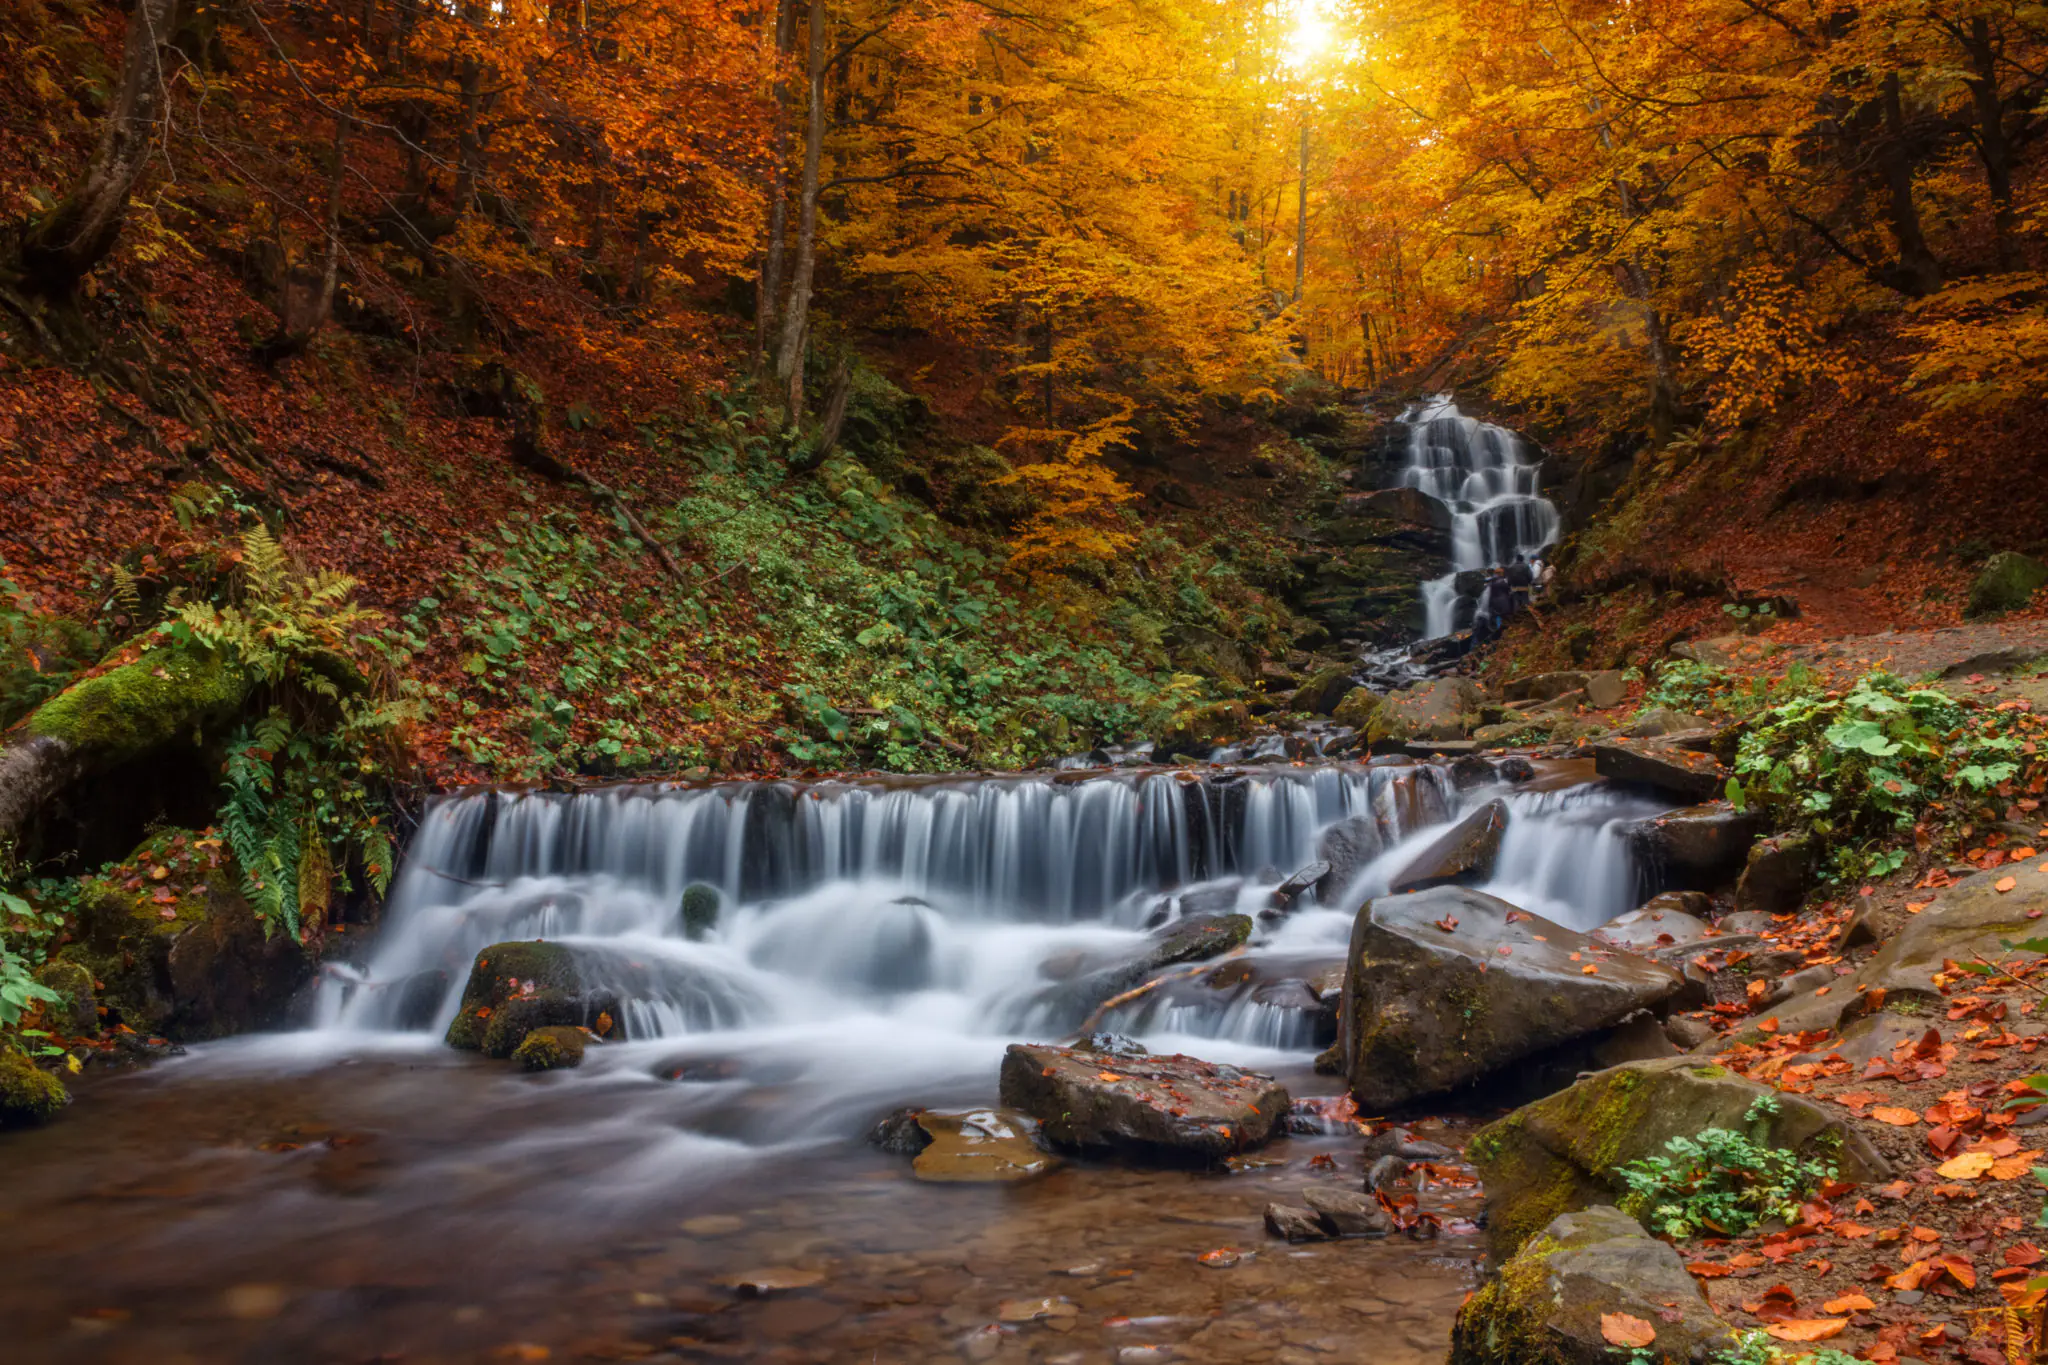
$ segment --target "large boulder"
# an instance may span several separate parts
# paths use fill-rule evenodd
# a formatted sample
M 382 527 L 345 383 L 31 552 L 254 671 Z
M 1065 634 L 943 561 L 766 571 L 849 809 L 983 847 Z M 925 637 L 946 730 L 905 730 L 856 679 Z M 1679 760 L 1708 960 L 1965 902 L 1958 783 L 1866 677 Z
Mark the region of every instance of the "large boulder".
M 1255 927 L 1250 917 L 1236 914 L 1184 916 L 1154 931 L 1133 950 L 1110 961 L 1082 956 L 1068 967 L 1066 978 L 1039 997 L 1045 1020 L 1067 1028 L 1079 1023 L 1105 1001 L 1138 987 L 1165 969 L 1218 957 L 1246 943 Z
M 1671 969 L 1622 953 L 1491 896 L 1455 886 L 1376 898 L 1359 910 L 1351 937 L 1339 1033 L 1351 1092 L 1364 1110 L 1377 1113 L 1418 1098 L 1456 1090 L 1534 1055 L 1606 1029 L 1639 1009 L 1657 1005 L 1679 989 L 1680 977 Z
M 1486 1192 L 1490 1246 L 1497 1258 L 1510 1256 L 1560 1213 L 1622 1200 L 1629 1191 L 1617 1171 L 1626 1164 L 1663 1153 L 1666 1143 L 1713 1127 L 1747 1132 L 1758 1141 L 1835 1164 L 1842 1180 L 1861 1182 L 1890 1178 L 1890 1166 L 1859 1132 L 1816 1104 L 1747 1080 L 1711 1063 L 1681 1057 L 1619 1066 L 1590 1075 L 1569 1088 L 1525 1106 L 1481 1130 L 1467 1145 L 1467 1158 L 1477 1166 Z M 1757 1098 L 1774 1097 L 1775 1111 L 1753 1124 L 1746 1119 Z
M 1647 954 L 1659 949 L 1693 944 L 1711 936 L 1715 929 L 1705 921 L 1661 895 L 1638 909 L 1624 913 L 1593 931 L 1593 936 L 1620 949 Z
M 2033 557 L 2013 551 L 2006 551 L 1992 556 L 1972 584 L 1967 614 L 1977 616 L 2019 609 L 2028 605 L 2034 595 L 2048 580 L 2048 566 Z
M 1294 693 L 1290 702 L 1290 709 L 1315 715 L 1331 715 L 1341 700 L 1357 687 L 1351 664 L 1328 666 L 1311 675 Z
M 588 979 L 577 949 L 559 943 L 534 941 L 495 943 L 478 952 L 456 1016 L 446 1034 L 447 1045 L 462 1050 L 479 1050 L 492 1057 L 512 1057 L 530 1032 L 548 1026 L 588 1027 L 604 1038 L 624 1036 L 619 1023 L 620 1002 L 615 992 Z
M 1048 1140 L 1077 1148 L 1108 1148 L 1147 1158 L 1212 1161 L 1262 1144 L 1278 1130 L 1291 1104 L 1285 1087 L 1271 1077 L 1185 1056 L 1109 1056 L 1093 1051 L 1013 1043 L 1007 1050 L 1000 1072 L 1000 1102 L 1038 1120 Z
M 1402 738 L 1405 734 L 1404 723 L 1387 705 L 1383 697 L 1366 686 L 1354 687 L 1339 700 L 1332 712 L 1333 718 L 1338 724 L 1353 729 L 1362 745 L 1369 745 L 1390 738 Z
M 1417 891 L 1440 885 L 1477 883 L 1491 876 L 1508 820 L 1506 802 L 1496 798 L 1473 810 L 1415 856 L 1388 884 L 1394 893 Z
M 1455 1322 L 1448 1365 L 1616 1365 L 1626 1354 L 1611 1344 L 1603 1330 L 1603 1318 L 1622 1314 L 1649 1325 L 1654 1335 L 1647 1356 L 1663 1365 L 1708 1365 L 1728 1359 L 1735 1333 L 1715 1312 L 1675 1250 L 1613 1207 L 1601 1206 L 1560 1215 L 1465 1302 Z
M 1736 888 L 1737 911 L 1782 915 L 1800 906 L 1818 871 L 1813 837 L 1803 833 L 1790 833 L 1759 840 L 1751 848 Z
M 1995 962 L 2033 961 L 2042 955 L 2005 949 L 2004 943 L 2041 937 L 2043 921 L 2028 917 L 2048 910 L 2048 874 L 2041 871 L 2041 859 L 1973 875 L 1940 892 L 1919 915 L 1908 918 L 1898 934 L 1848 976 L 1834 979 L 1822 995 L 1817 988 L 1790 998 L 1772 1009 L 1784 1032 L 1839 1028 L 1868 1008 L 1873 994 L 1888 1007 L 1922 1005 L 1946 1010 L 1946 1001 L 1933 979 L 1947 961 L 1970 962 L 1980 957 Z M 1998 891 L 1998 883 L 2009 876 L 2015 882 L 2011 892 Z
M 1466 677 L 1448 676 L 1421 683 L 1388 695 L 1385 702 L 1408 736 L 1422 740 L 1445 740 L 1461 738 L 1468 734 L 1483 696 L 1478 686 Z
M 1611 780 L 1655 789 L 1691 802 L 1708 801 L 1720 795 L 1726 787 L 1726 775 L 1712 756 L 1650 741 L 1611 739 L 1592 746 L 1596 774 Z
M 1588 675 L 1585 686 L 1586 704 L 1595 709 L 1604 710 L 1619 705 L 1626 696 L 1627 687 L 1619 670 L 1596 670 Z
M 1624 832 L 1641 860 L 1651 869 L 1655 883 L 1708 887 L 1724 884 L 1736 876 L 1762 827 L 1761 818 L 1752 813 L 1740 813 L 1724 801 L 1687 807 L 1625 825 Z

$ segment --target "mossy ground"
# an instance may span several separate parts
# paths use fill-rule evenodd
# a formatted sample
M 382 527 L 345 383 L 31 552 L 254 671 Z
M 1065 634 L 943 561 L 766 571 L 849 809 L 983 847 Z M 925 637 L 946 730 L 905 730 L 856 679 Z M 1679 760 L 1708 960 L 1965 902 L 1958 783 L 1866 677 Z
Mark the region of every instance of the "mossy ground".
M 38 1124 L 47 1121 L 69 1102 L 68 1094 L 56 1076 L 38 1067 L 23 1054 L 0 1047 L 0 1128 Z

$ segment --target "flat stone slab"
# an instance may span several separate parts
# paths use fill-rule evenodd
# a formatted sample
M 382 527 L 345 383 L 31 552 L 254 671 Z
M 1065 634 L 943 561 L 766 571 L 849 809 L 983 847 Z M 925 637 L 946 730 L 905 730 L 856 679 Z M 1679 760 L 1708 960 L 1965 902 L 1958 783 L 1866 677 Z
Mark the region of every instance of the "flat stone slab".
M 1048 1140 L 1068 1147 L 1117 1149 L 1142 1157 L 1214 1160 L 1264 1144 L 1279 1128 L 1291 1104 L 1285 1086 L 1269 1076 L 1182 1055 L 1108 1056 L 1095 1051 L 1014 1043 L 1008 1048 L 1000 1070 L 1001 1103 L 1038 1119 Z
M 1689 802 L 1705 802 L 1723 794 L 1727 776 L 1713 756 L 1654 741 L 1614 739 L 1592 745 L 1596 773 L 1611 780 L 1649 787 L 1675 795 Z

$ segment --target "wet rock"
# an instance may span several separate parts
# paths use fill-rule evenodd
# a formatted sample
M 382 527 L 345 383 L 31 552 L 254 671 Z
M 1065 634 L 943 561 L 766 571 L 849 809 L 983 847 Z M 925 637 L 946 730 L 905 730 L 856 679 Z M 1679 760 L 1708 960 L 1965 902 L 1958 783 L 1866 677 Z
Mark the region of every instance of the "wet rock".
M 1002 1103 L 1040 1120 L 1047 1138 L 1062 1146 L 1115 1149 L 1150 1158 L 1215 1160 L 1262 1144 L 1279 1129 L 1290 1105 L 1286 1089 L 1271 1077 L 1178 1055 L 1120 1059 L 1108 1067 L 1098 1053 L 1015 1043 L 1008 1048 L 999 1074 Z
M 1390 1155 L 1406 1161 L 1446 1161 L 1455 1159 L 1456 1153 L 1444 1145 L 1417 1137 L 1410 1128 L 1394 1125 L 1368 1139 L 1364 1145 L 1362 1155 L 1370 1162 Z
M 1739 911 L 1722 917 L 1715 926 L 1724 934 L 1760 935 L 1777 927 L 1774 917 L 1767 913 L 1751 911 Z
M 2012 551 L 2006 551 L 1991 556 L 1972 585 L 1968 608 L 1968 615 L 1978 616 L 2019 609 L 2028 605 L 2034 595 L 2048 580 L 2048 566 L 2030 556 Z
M 1519 785 L 1533 780 L 1537 774 L 1534 765 L 1526 758 L 1517 755 L 1502 759 L 1497 765 L 1496 770 L 1501 780 Z
M 1338 1237 L 1384 1237 L 1393 1231 L 1392 1223 L 1371 1193 L 1334 1184 L 1320 1184 L 1307 1187 L 1302 1192 L 1302 1200 L 1317 1216 L 1330 1233 Z
M 1405 1183 L 1409 1167 L 1409 1160 L 1395 1155 L 1383 1155 L 1371 1161 L 1364 1182 L 1364 1187 L 1367 1192 L 1391 1189 Z
M 1639 855 L 1662 878 L 1702 885 L 1724 884 L 1736 874 L 1763 824 L 1756 815 L 1738 813 L 1725 802 L 1689 807 L 1626 825 L 1623 830 Z
M 33 1126 L 47 1121 L 69 1102 L 69 1096 L 60 1081 L 52 1074 L 35 1065 L 27 1056 L 8 1047 L 0 1046 L 0 1129 Z
M 1689 1052 L 1702 1046 L 1716 1037 L 1716 1032 L 1712 1025 L 1705 1020 L 1679 1015 L 1667 1020 L 1664 1027 L 1666 1035 L 1675 1047 L 1684 1052 Z
M 1798 908 L 1813 882 L 1817 870 L 1815 850 L 1810 836 L 1798 833 L 1778 835 L 1759 840 L 1750 849 L 1735 892 L 1737 910 L 1773 914 L 1787 913 Z
M 1332 715 L 1338 704 L 1357 686 L 1350 665 L 1334 665 L 1319 670 L 1295 691 L 1290 701 L 1290 709 L 1314 715 Z
M 1476 683 L 1462 676 L 1440 678 L 1389 694 L 1386 699 L 1387 707 L 1400 722 L 1404 733 L 1413 740 L 1455 740 L 1468 735 L 1483 695 Z
M 584 1058 L 588 1037 L 582 1029 L 565 1025 L 544 1025 L 530 1030 L 511 1054 L 512 1059 L 528 1072 L 541 1072 L 579 1067 Z
M 1340 1027 L 1351 1092 L 1369 1113 L 1469 1085 L 1536 1053 L 1608 1028 L 1640 1008 L 1657 1005 L 1678 990 L 1681 978 L 1668 967 L 1607 949 L 1593 940 L 1482 893 L 1454 886 L 1372 899 L 1360 910 L 1354 924 Z
M 1266 1206 L 1264 1214 L 1265 1226 L 1270 1234 L 1292 1243 L 1330 1240 L 1333 1234 L 1325 1228 L 1316 1211 L 1303 1207 L 1272 1203 Z
M 1651 1011 L 1641 1009 L 1608 1031 L 1589 1049 L 1593 1067 L 1602 1069 L 1632 1062 L 1657 1060 L 1677 1055 L 1678 1049 L 1667 1036 L 1660 1021 Z
M 705 883 L 697 882 L 686 887 L 681 898 L 679 915 L 684 937 L 693 940 L 702 939 L 716 926 L 721 908 L 721 896 L 717 889 Z
M 1338 701 L 1331 714 L 1336 723 L 1355 732 L 1358 743 L 1362 746 L 1397 737 L 1403 732 L 1400 720 L 1388 708 L 1382 696 L 1365 687 L 1355 687 Z
M 1704 921 L 1684 911 L 1658 908 L 1653 902 L 1639 909 L 1622 914 L 1594 931 L 1592 936 L 1622 949 L 1646 952 L 1653 949 L 1697 942 L 1710 936 L 1713 928 Z
M 1407 524 L 1442 532 L 1451 531 L 1454 519 L 1451 509 L 1443 502 L 1416 488 L 1400 487 L 1377 490 L 1358 498 L 1360 511 L 1388 517 Z
M 1609 739 L 1593 745 L 1596 774 L 1615 781 L 1653 788 L 1692 802 L 1707 801 L 1722 794 L 1727 777 L 1711 756 L 1652 741 Z
M 1452 785 L 1456 790 L 1463 791 L 1490 784 L 1496 780 L 1494 764 L 1490 759 L 1475 754 L 1458 757 L 1450 766 L 1449 771 Z
M 917 1152 L 911 1168 L 917 1179 L 938 1183 L 1010 1183 L 1030 1179 L 1055 1169 L 1061 1163 L 1033 1141 L 1037 1125 L 1028 1116 L 1006 1110 L 978 1109 L 966 1111 L 920 1110 L 914 1120 L 931 1140 Z
M 77 962 L 59 959 L 45 963 L 36 973 L 37 983 L 57 993 L 59 1000 L 50 1007 L 49 1029 L 66 1037 L 90 1037 L 99 1034 L 99 1023 L 95 985 L 91 971 Z
M 1254 926 L 1248 915 L 1219 915 L 1181 919 L 1154 933 L 1148 948 L 1134 964 L 1139 978 L 1169 966 L 1206 960 L 1220 955 L 1242 945 L 1249 938 Z
M 2028 912 L 2048 911 L 2048 875 L 2040 870 L 2040 859 L 1975 874 L 1938 893 L 1921 914 L 1909 917 L 1898 933 L 1848 977 L 1835 977 L 1826 996 L 1810 992 L 1789 999 L 1775 1009 L 1784 1032 L 1840 1027 L 1865 1009 L 1864 997 L 1872 990 L 1884 990 L 1886 1006 L 1918 1000 L 1939 1006 L 1944 998 L 1932 979 L 1947 960 L 1966 962 L 1981 956 L 1994 961 L 2031 961 L 2041 955 L 2005 949 L 2004 942 L 2028 940 L 2040 934 L 2040 921 L 2028 919 Z M 1997 883 L 2006 876 L 2014 878 L 2014 890 L 1999 893 Z
M 445 1038 L 449 1046 L 501 1058 L 510 1057 L 531 1030 L 548 1025 L 590 1026 L 603 1037 L 615 1034 L 618 1002 L 614 994 L 587 985 L 575 949 L 557 943 L 536 941 L 496 943 L 480 951 L 466 985 L 458 1013 Z
M 1704 920 L 1711 919 L 1715 908 L 1713 898 L 1702 892 L 1690 890 L 1663 891 L 1646 901 L 1640 909 L 1647 911 L 1683 913 Z
M 882 1150 L 896 1155 L 915 1156 L 934 1140 L 918 1119 L 925 1111 L 920 1108 L 908 1107 L 895 1110 L 882 1118 L 869 1131 L 866 1141 Z
M 1473 811 L 1415 856 L 1389 883 L 1393 892 L 1399 893 L 1456 883 L 1482 882 L 1491 875 L 1508 819 L 1505 801 L 1495 799 Z
M 393 994 L 391 1023 L 393 1027 L 406 1031 L 424 1031 L 432 1026 L 446 996 L 450 982 L 450 975 L 440 968 L 413 973 L 390 983 L 388 988 Z
M 1332 864 L 1320 860 L 1309 863 L 1276 886 L 1271 894 L 1270 903 L 1274 910 L 1283 911 L 1290 909 L 1307 893 L 1331 876 Z
M 1074 1045 L 1076 1050 L 1092 1052 L 1111 1057 L 1141 1057 L 1149 1055 L 1149 1050 L 1134 1039 L 1115 1033 L 1097 1031 L 1086 1034 Z
M 1317 859 L 1329 869 L 1316 883 L 1316 894 L 1320 905 L 1333 906 L 1363 868 L 1379 855 L 1384 846 L 1377 820 L 1372 815 L 1362 814 L 1341 819 L 1323 832 L 1317 844 Z
M 1652 1325 L 1651 1357 L 1665 1365 L 1706 1365 L 1724 1359 L 1734 1344 L 1734 1330 L 1718 1317 L 1674 1248 L 1651 1237 L 1636 1221 L 1608 1205 L 1563 1214 L 1547 1223 L 1522 1252 L 1503 1266 L 1460 1308 L 1446 1365 L 1612 1365 L 1622 1354 L 1603 1335 L 1603 1315 L 1623 1314 Z
M 1788 999 L 1833 983 L 1835 976 L 1833 967 L 1817 965 L 1802 969 L 1781 977 L 1773 983 L 1766 993 L 1763 1004 L 1767 1007 L 1773 1007 Z
M 1567 1089 L 1519 1109 L 1482 1130 L 1466 1145 L 1467 1158 L 1477 1166 L 1486 1190 L 1489 1241 L 1496 1257 L 1507 1258 L 1560 1213 L 1622 1199 L 1628 1192 L 1617 1171 L 1625 1164 L 1662 1153 L 1666 1142 L 1714 1127 L 1750 1132 L 1754 1139 L 1837 1164 L 1842 1179 L 1859 1183 L 1889 1179 L 1890 1165 L 1851 1124 L 1812 1102 L 1751 1082 L 1707 1061 L 1684 1057 L 1634 1063 L 1595 1073 Z M 1775 1097 L 1775 1113 L 1753 1125 L 1745 1119 L 1754 1101 L 1763 1096 Z

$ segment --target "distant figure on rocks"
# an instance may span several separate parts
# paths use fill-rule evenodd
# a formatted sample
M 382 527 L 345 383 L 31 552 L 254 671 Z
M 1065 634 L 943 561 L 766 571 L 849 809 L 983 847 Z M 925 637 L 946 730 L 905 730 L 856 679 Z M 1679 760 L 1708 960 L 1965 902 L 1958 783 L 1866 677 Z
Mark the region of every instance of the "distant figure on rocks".
M 1473 646 L 1489 642 L 1499 636 L 1515 608 L 1514 594 L 1507 575 L 1498 565 L 1489 571 L 1489 577 L 1480 592 L 1472 639 Z

